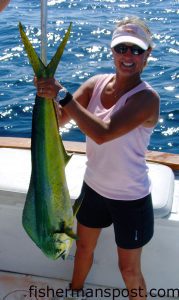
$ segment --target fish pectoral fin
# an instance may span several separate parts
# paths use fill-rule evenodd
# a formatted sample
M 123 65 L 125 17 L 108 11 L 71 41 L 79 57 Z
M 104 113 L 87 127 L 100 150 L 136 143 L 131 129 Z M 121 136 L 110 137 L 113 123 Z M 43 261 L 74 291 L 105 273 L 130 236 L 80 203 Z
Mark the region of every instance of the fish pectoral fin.
M 62 139 L 60 137 L 60 142 L 61 146 L 64 159 L 65 167 L 67 165 L 71 158 L 72 158 L 73 154 L 69 154 L 66 150 L 63 143 Z
M 74 204 L 73 205 L 72 210 L 73 208 L 73 214 L 75 217 L 82 203 L 84 197 L 83 196 L 82 194 L 81 196 L 76 199 Z
M 65 167 L 67 165 L 71 158 L 72 158 L 73 154 L 70 154 L 66 152 L 66 151 L 65 149 L 64 155 Z
M 78 238 L 77 234 L 75 234 L 71 228 L 65 228 L 64 233 L 69 236 L 69 237 L 73 239 L 78 240 Z

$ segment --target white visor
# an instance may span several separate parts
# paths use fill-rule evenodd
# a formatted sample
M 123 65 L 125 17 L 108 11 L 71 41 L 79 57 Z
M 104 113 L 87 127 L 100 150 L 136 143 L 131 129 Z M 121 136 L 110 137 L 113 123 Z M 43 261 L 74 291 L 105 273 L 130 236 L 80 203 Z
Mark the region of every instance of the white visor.
M 114 31 L 112 38 L 111 47 L 112 48 L 119 44 L 124 43 L 129 43 L 134 44 L 140 47 L 145 50 L 147 50 L 151 44 L 151 39 L 150 35 L 137 25 L 133 24 L 127 24 L 120 27 L 117 27 Z

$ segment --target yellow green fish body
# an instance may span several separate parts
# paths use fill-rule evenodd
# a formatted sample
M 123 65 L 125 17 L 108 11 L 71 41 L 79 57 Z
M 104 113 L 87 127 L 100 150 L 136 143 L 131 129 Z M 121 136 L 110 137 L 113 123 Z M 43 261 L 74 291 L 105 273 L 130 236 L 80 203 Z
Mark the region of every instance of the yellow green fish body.
M 53 99 L 44 99 L 36 96 L 35 103 L 33 110 L 31 147 L 32 170 L 30 183 L 23 212 L 23 225 L 27 233 L 40 249 L 50 258 L 55 259 L 59 257 L 66 258 L 72 245 L 73 239 L 77 237 L 73 231 L 74 215 L 78 208 L 77 204 L 75 213 L 73 211 L 65 175 L 65 167 L 70 158 L 65 150 L 59 132 Z M 31 64 L 37 77 L 41 77 L 48 78 L 53 76 L 57 67 L 70 34 L 71 23 L 66 34 L 55 55 L 47 67 L 42 62 L 36 53 L 22 28 L 21 23 L 19 26 L 22 39 Z

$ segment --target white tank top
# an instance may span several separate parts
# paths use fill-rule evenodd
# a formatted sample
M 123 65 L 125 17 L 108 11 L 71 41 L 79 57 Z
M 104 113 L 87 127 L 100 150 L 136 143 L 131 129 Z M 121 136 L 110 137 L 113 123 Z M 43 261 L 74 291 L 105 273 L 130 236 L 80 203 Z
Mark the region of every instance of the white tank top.
M 150 193 L 150 181 L 148 175 L 148 168 L 146 164 L 145 155 L 153 129 L 154 128 L 147 128 L 141 125 L 124 135 L 120 137 L 100 145 L 94 142 L 91 138 L 87 137 L 86 144 L 87 142 L 87 166 L 84 178 L 84 181 L 94 190 L 101 195 L 108 198 L 116 200 L 136 200 L 144 197 Z M 105 74 L 100 77 L 96 84 L 87 109 L 101 119 L 105 121 L 109 120 L 112 114 L 124 106 L 128 98 L 132 95 L 142 90 L 149 89 L 153 89 L 148 83 L 143 82 L 122 96 L 115 105 L 108 109 L 104 108 L 101 102 L 101 94 L 105 86 L 112 78 L 115 74 Z

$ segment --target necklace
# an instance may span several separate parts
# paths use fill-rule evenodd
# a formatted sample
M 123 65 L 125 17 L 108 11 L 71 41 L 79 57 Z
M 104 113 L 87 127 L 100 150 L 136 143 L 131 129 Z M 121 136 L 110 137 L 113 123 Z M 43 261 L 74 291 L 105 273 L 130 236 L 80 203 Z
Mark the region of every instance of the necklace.
M 117 88 L 117 85 L 115 81 L 115 84 L 113 88 L 113 93 L 115 100 L 120 98 L 121 90 L 120 92 L 119 88 Z

